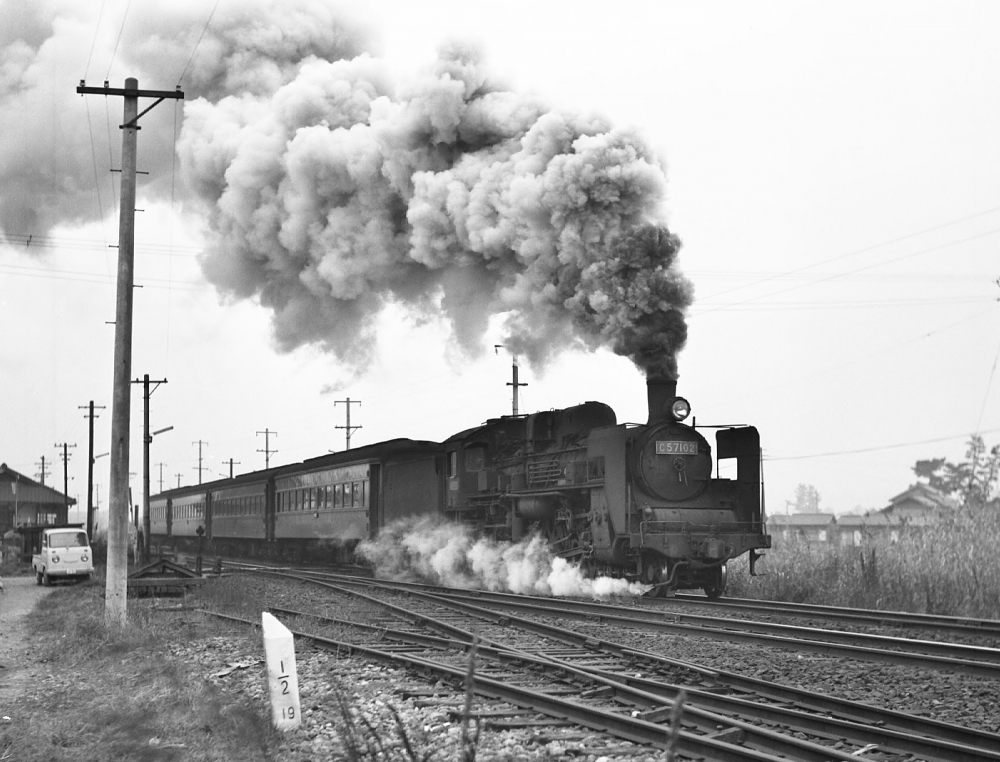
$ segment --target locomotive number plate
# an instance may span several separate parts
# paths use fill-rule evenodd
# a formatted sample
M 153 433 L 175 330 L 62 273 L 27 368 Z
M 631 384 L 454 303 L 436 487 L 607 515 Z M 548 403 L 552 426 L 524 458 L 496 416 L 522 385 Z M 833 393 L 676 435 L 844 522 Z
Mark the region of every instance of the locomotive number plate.
M 698 443 L 690 441 L 656 441 L 656 455 L 698 455 Z

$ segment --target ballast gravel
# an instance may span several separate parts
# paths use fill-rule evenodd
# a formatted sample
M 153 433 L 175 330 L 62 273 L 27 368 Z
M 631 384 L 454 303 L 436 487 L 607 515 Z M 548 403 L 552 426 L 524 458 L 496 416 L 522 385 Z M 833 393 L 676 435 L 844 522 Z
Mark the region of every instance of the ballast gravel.
M 353 758 L 349 747 L 381 749 L 384 759 L 464 760 L 463 744 L 475 735 L 474 722 L 463 727 L 465 696 L 460 689 L 362 659 L 298 643 L 296 653 L 302 725 L 287 733 L 278 758 L 282 762 L 314 762 Z M 887 666 L 763 647 L 751 647 L 672 635 L 652 635 L 643 631 L 567 622 L 563 626 L 707 667 L 818 692 L 1000 734 L 1000 686 L 997 681 L 942 672 Z M 595 762 L 664 760 L 668 753 L 614 740 L 570 724 L 555 725 L 503 703 L 473 697 L 470 713 L 482 719 L 474 757 L 475 761 L 561 759 Z M 178 656 L 198 661 L 206 677 L 224 691 L 241 695 L 245 701 L 268 706 L 266 675 L 260 638 L 248 636 L 245 629 L 226 632 L 201 643 L 193 654 L 186 645 Z M 262 580 L 257 585 L 261 606 L 280 606 L 301 611 L 316 610 L 316 593 L 308 588 Z M 879 759 L 877 751 L 862 758 Z

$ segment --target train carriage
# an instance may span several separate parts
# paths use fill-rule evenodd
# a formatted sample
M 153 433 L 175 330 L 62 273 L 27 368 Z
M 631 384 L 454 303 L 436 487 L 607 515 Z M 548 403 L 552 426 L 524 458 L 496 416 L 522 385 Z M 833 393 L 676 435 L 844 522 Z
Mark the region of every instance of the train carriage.
M 268 514 L 269 495 L 271 487 L 270 472 L 259 472 L 209 486 L 208 492 L 211 509 L 211 535 L 214 552 L 225 554 L 256 556 L 267 555 L 267 542 L 270 538 Z
M 149 503 L 150 519 L 149 525 L 151 537 L 156 538 L 165 538 L 170 536 L 169 511 L 169 499 L 163 494 L 151 498 Z
M 189 494 L 182 494 L 171 499 L 170 504 L 169 525 L 170 536 L 178 540 L 182 540 L 186 547 L 194 547 L 193 541 L 203 538 L 210 539 L 210 533 L 208 493 L 203 489 L 199 488 L 196 492 Z

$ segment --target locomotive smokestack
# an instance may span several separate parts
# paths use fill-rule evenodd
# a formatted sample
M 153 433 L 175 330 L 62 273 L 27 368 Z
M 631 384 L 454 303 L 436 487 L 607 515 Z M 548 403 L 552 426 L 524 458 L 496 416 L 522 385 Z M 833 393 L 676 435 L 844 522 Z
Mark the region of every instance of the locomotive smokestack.
M 647 378 L 648 424 L 653 424 L 667 418 L 670 402 L 676 395 L 677 379 L 655 378 Z

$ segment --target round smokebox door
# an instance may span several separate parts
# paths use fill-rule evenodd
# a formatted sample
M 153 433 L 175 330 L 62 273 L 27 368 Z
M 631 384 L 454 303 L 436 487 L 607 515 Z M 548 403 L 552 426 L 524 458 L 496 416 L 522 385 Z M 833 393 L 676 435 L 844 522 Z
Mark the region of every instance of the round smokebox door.
M 636 441 L 634 469 L 636 479 L 643 491 L 667 501 L 682 501 L 697 497 L 706 487 L 712 471 L 711 451 L 707 441 L 692 428 L 679 424 L 670 424 L 650 429 Z

